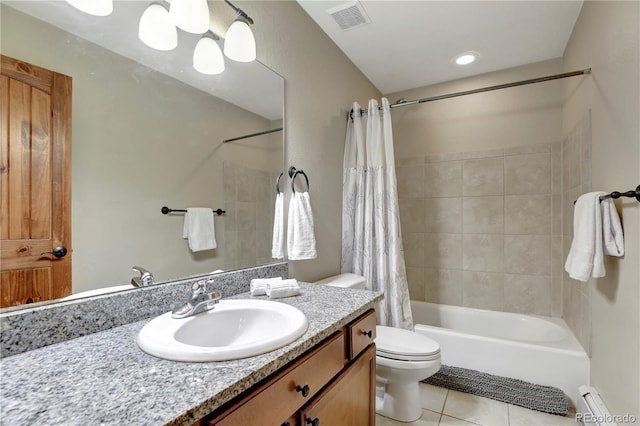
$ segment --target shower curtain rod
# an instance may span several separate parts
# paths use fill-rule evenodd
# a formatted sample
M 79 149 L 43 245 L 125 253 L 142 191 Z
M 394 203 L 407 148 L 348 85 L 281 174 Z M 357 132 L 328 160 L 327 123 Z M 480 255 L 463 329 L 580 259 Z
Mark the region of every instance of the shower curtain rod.
M 404 106 L 412 105 L 445 99 L 463 96 L 490 91 L 508 88 L 525 85 L 543 82 L 570 77 L 589 74 L 591 73 L 591 68 L 586 68 L 586 69 L 531 79 L 497 85 L 476 89 L 458 92 L 436 96 L 409 101 L 400 101 L 394 104 L 390 105 L 391 109 Z M 367 113 L 368 109 L 361 109 L 361 115 Z M 353 110 L 351 110 L 349 115 L 352 119 Z
M 276 129 L 272 129 L 265 131 L 263 131 L 246 135 L 241 136 L 236 138 L 226 139 L 221 142 L 226 143 L 227 143 L 235 141 L 254 137 L 272 133 L 281 131 L 284 129 L 282 128 L 274 128 Z

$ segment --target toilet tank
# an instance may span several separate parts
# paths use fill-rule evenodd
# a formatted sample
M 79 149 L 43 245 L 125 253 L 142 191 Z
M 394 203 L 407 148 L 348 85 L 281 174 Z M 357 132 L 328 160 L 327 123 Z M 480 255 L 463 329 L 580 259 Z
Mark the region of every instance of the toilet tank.
M 314 283 L 317 284 L 346 288 L 361 289 L 366 289 L 366 281 L 364 277 L 356 274 L 350 273 L 344 273 L 328 277 Z

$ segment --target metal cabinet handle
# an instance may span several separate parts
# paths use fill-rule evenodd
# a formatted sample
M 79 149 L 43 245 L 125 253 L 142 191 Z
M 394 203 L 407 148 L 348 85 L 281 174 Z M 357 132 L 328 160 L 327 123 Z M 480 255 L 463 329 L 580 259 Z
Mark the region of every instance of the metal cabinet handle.
M 301 393 L 303 397 L 307 397 L 309 394 L 310 390 L 309 386 L 305 384 L 304 386 L 297 385 L 295 390 L 297 391 L 295 392 L 299 392 Z
M 370 331 L 362 331 L 363 335 L 368 336 L 370 338 L 372 338 L 372 330 L 368 330 Z
M 67 250 L 66 247 L 62 246 L 56 246 L 52 251 L 48 252 L 43 252 L 39 255 L 51 254 L 57 258 L 61 258 L 65 256 L 67 254 Z
M 314 426 L 319 426 L 320 424 L 320 419 L 316 417 L 317 418 L 311 419 L 307 418 L 306 421 L 306 423 L 311 425 Z

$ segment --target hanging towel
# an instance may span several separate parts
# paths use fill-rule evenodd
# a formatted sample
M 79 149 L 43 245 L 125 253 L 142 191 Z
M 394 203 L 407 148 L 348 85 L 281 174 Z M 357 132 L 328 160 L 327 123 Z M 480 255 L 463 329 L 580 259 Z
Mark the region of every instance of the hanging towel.
M 296 279 L 288 279 L 284 280 L 276 280 L 268 282 L 266 288 L 266 295 L 272 299 L 288 297 L 295 296 L 300 294 L 300 288 L 298 283 Z
M 214 224 L 213 212 L 211 208 L 188 208 L 184 219 L 183 238 L 188 239 L 189 248 L 194 252 L 213 249 L 217 247 Z
M 284 259 L 284 196 L 281 192 L 276 195 L 274 214 L 273 234 L 272 245 L 272 258 L 277 259 Z
M 289 206 L 287 236 L 287 251 L 289 260 L 299 260 L 314 259 L 317 257 L 313 218 L 310 202 L 309 193 L 305 192 L 295 192 L 292 194 Z
M 278 281 L 282 280 L 282 277 L 274 277 L 272 278 L 256 279 L 252 279 L 250 283 L 250 292 L 252 296 L 266 295 L 267 284 L 274 281 Z
M 573 238 L 570 250 L 565 263 L 565 269 L 569 274 L 571 278 L 585 282 L 591 277 L 597 278 L 605 276 L 603 253 L 602 220 L 602 212 L 599 198 L 605 192 L 591 192 L 580 196 L 577 200 L 574 207 Z
M 603 247 L 605 255 L 620 257 L 624 255 L 624 238 L 620 219 L 612 199 L 609 198 L 602 201 L 601 204 L 603 227 Z

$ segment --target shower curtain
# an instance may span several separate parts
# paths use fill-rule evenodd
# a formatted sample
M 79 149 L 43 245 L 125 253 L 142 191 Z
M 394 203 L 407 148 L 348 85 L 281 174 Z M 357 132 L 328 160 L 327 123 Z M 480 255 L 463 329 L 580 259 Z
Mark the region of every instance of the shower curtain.
M 411 310 L 402 243 L 396 181 L 393 142 L 389 103 L 386 98 L 382 98 L 382 109 L 374 99 L 369 101 L 367 115 L 362 118 L 360 105 L 353 104 L 353 118 L 348 121 L 343 168 L 342 253 L 341 272 L 351 272 L 366 277 L 368 289 L 384 291 L 384 298 L 376 307 L 378 324 L 413 330 Z

